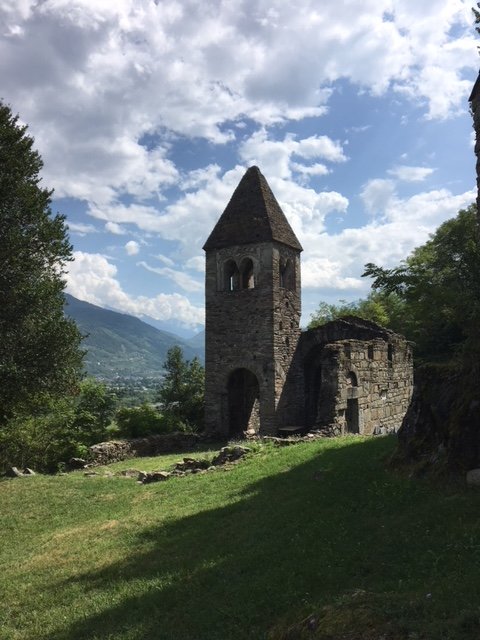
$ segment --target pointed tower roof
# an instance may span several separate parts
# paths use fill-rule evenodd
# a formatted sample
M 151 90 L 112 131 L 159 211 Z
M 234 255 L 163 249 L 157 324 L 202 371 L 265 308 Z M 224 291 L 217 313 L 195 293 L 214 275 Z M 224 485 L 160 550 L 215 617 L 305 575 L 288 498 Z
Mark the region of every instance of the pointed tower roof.
M 289 246 L 300 251 L 303 250 L 290 225 L 268 184 L 258 167 L 252 166 L 246 172 L 234 192 L 227 206 L 203 247 L 205 251 L 243 244 L 250 244 L 275 241 Z

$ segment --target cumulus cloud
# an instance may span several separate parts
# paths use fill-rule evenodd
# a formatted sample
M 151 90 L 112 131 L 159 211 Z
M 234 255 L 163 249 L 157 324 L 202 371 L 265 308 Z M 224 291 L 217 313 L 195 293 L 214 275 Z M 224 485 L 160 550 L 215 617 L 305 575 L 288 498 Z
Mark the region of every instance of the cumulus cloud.
M 76 251 L 72 262 L 66 275 L 67 289 L 71 294 L 80 299 L 100 306 L 107 307 L 129 314 L 137 316 L 148 316 L 159 321 L 176 320 L 185 327 L 194 328 L 204 324 L 204 310 L 193 305 L 186 297 L 176 293 L 172 294 L 160 294 L 154 297 L 138 296 L 132 296 L 124 291 L 117 277 L 117 267 L 103 255 Z
M 345 7 L 335 0 L 324 0 L 320 9 L 314 0 L 301 0 L 294 4 L 273 0 L 263 3 L 199 3 L 195 0 L 119 0 L 114 3 L 99 3 L 92 0 L 27 0 L 0 5 L 0 67 L 3 97 L 22 110 L 22 117 L 29 123 L 45 162 L 45 174 L 59 196 L 71 196 L 104 205 L 127 193 L 142 201 L 155 195 L 161 198 L 164 190 L 182 178 L 168 155 L 173 135 L 203 138 L 220 145 L 234 139 L 244 116 L 265 127 L 279 122 L 294 121 L 325 112 L 334 82 L 342 77 L 379 95 L 390 87 L 427 106 L 429 118 L 446 118 L 462 106 L 471 87 L 464 70 L 476 71 L 475 46 L 469 4 L 466 0 L 441 0 L 431 3 L 408 0 L 392 4 L 391 0 L 366 0 L 355 9 L 355 20 L 345 20 Z M 339 145 L 324 136 L 313 136 L 307 141 L 297 141 L 295 153 L 304 159 L 321 157 L 331 162 L 343 159 Z M 202 181 L 201 173 L 186 180 L 185 188 L 196 187 L 194 180 Z M 279 153 L 272 147 L 264 155 Z
M 324 135 L 299 139 L 293 134 L 286 134 L 283 140 L 277 140 L 270 136 L 266 129 L 262 128 L 256 132 L 242 143 L 239 149 L 240 157 L 249 165 L 259 165 L 267 173 L 286 179 L 291 178 L 293 170 L 311 175 L 328 173 L 326 165 L 315 163 L 310 165 L 307 161 L 322 159 L 332 163 L 343 162 L 347 159 L 340 142 L 335 141 Z M 299 159 L 305 161 L 300 164 Z
M 377 214 L 385 211 L 395 194 L 395 184 L 393 180 L 387 179 L 371 179 L 364 185 L 360 195 L 368 212 L 372 214 Z
M 137 255 L 139 253 L 140 249 L 139 243 L 133 240 L 129 241 L 125 244 L 125 249 L 128 255 L 133 256 L 133 255 Z
M 76 233 L 74 234 L 84 235 L 97 232 L 96 228 L 93 224 L 80 223 L 69 221 L 68 224 L 68 229 L 70 233 Z
M 340 78 L 354 90 L 380 96 L 389 90 L 412 101 L 428 119 L 446 119 L 464 108 L 477 67 L 470 3 L 465 0 L 401 0 L 365 0 L 355 8 L 355 20 L 346 20 L 345 5 L 335 0 L 299 0 L 294 4 L 278 0 L 200 3 L 196 0 L 117 0 L 113 3 L 90 0 L 25 0 L 0 3 L 0 71 L 3 97 L 28 123 L 44 162 L 44 181 L 56 190 L 56 196 L 82 199 L 89 215 L 105 224 L 105 232 L 136 237 L 124 245 L 128 255 L 138 255 L 143 236 L 175 244 L 175 261 L 162 260 L 163 276 L 185 288 L 196 279 L 175 266 L 181 258 L 187 270 L 202 271 L 201 245 L 218 218 L 248 165 L 259 164 L 305 249 L 305 282 L 309 288 L 328 281 L 341 289 L 358 287 L 359 264 L 375 257 L 396 260 L 424 240 L 437 224 L 465 204 L 465 194 L 455 196 L 443 189 L 402 200 L 397 182 L 422 182 L 434 169 L 407 164 L 391 168 L 387 178 L 366 181 L 359 196 L 372 217 L 365 228 L 347 229 L 333 237 L 325 232 L 329 215 L 348 217 L 351 204 L 337 181 L 319 190 L 318 180 L 334 178 L 334 172 L 347 167 L 346 142 L 309 126 L 307 134 L 299 134 L 298 122 L 327 113 Z M 105 259 L 102 271 L 111 292 L 96 290 L 105 303 L 111 295 L 128 312 L 140 306 L 140 298 L 131 298 L 120 288 L 114 266 Z M 232 153 L 237 151 L 226 172 L 209 156 L 202 167 L 195 151 L 222 147 Z M 156 307 L 156 313 L 176 312 L 187 315 L 189 301 L 182 297 L 141 302 Z M 99 254 L 84 254 L 81 262 L 93 284 L 102 273 Z M 71 232 L 89 234 L 96 226 L 71 223 Z M 371 125 L 360 120 L 349 129 L 353 136 Z M 87 255 L 97 256 L 95 265 L 89 263 Z M 82 287 L 80 275 L 74 286 Z
M 423 181 L 430 175 L 435 171 L 435 169 L 427 167 L 410 166 L 404 165 L 400 165 L 388 170 L 387 173 L 400 180 L 407 182 L 419 182 Z
M 124 235 L 128 232 L 120 225 L 114 222 L 108 221 L 105 225 L 105 229 L 106 231 L 115 235 Z
M 414 248 L 424 243 L 442 222 L 456 215 L 459 209 L 467 207 L 475 198 L 475 190 L 456 195 L 445 189 L 419 193 L 407 198 L 392 197 L 385 199 L 380 217 L 359 228 L 346 228 L 334 236 L 323 233 L 313 236 L 308 234 L 303 241 L 305 258 L 302 268 L 302 285 L 307 289 L 342 290 L 357 295 L 365 295 L 368 291 L 368 283 L 360 278 L 364 264 L 371 261 L 388 268 L 394 266 L 411 253 Z

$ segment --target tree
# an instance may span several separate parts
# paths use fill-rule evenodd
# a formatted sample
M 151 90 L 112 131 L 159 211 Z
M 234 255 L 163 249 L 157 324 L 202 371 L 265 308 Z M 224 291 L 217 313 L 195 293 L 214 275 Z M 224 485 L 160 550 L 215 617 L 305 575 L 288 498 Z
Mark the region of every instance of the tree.
M 435 361 L 446 361 L 452 358 L 469 339 L 478 342 L 478 319 L 480 312 L 480 250 L 476 240 L 476 206 L 472 205 L 466 210 L 461 210 L 456 217 L 443 223 L 425 244 L 415 249 L 410 256 L 397 267 L 386 269 L 371 263 L 367 264 L 363 275 L 373 278 L 372 289 L 387 295 L 397 295 L 405 304 L 407 323 L 406 336 L 417 344 L 416 351 L 422 360 Z
M 73 423 L 73 429 L 76 433 L 78 440 L 85 445 L 91 445 L 104 439 L 107 434 L 107 428 L 110 424 L 114 414 L 116 402 L 114 395 L 110 392 L 104 384 L 99 382 L 92 378 L 87 378 L 81 381 L 79 388 L 79 394 L 76 399 L 74 412 L 75 416 Z
M 204 412 L 204 370 L 197 357 L 190 361 L 184 361 L 183 352 L 179 346 L 174 346 L 168 352 L 164 366 L 166 374 L 159 392 L 159 400 L 163 406 L 163 413 L 172 428 L 189 428 L 197 430 L 203 428 Z
M 373 321 L 382 326 L 390 328 L 398 332 L 403 333 L 405 324 L 404 313 L 404 304 L 400 297 L 394 293 L 384 293 L 380 291 L 373 291 L 365 299 L 361 299 L 349 303 L 343 300 L 337 305 L 320 302 L 318 309 L 312 315 L 307 329 L 310 329 L 321 326 L 327 322 L 347 316 L 357 316 L 364 319 Z
M 43 164 L 38 152 L 33 149 L 33 138 L 27 135 L 27 127 L 20 124 L 8 106 L 0 102 L 0 380 L 0 425 L 4 424 L 19 410 L 27 411 L 43 396 L 59 396 L 74 389 L 77 383 L 83 355 L 80 349 L 81 336 L 74 322 L 64 317 L 63 308 L 64 271 L 66 263 L 72 259 L 72 247 L 67 238 L 64 215 L 53 215 L 50 208 L 52 191 L 40 186 L 40 174 Z

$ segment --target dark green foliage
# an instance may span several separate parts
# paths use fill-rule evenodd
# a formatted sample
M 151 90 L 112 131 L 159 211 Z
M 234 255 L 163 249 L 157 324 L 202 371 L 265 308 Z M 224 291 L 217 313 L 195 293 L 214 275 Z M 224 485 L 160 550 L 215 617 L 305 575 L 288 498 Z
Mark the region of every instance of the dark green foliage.
M 480 11 L 479 11 L 473 7 L 472 6 L 472 11 L 474 15 L 474 21 L 475 25 L 480 25 Z M 479 35 L 480 33 L 480 26 L 476 26 L 475 30 Z M 480 9 L 480 3 L 477 3 L 477 7 L 479 7 Z
M 404 323 L 404 304 L 397 294 L 391 293 L 385 293 L 374 291 L 369 294 L 367 298 L 348 303 L 342 299 L 338 305 L 321 302 L 316 312 L 313 313 L 307 328 L 310 329 L 323 325 L 327 322 L 347 316 L 357 316 L 361 318 L 375 322 L 381 326 L 390 328 L 401 333 Z
M 78 395 L 54 399 L 48 395 L 38 399 L 35 406 L 30 405 L 30 412 L 16 415 L 8 421 L 0 431 L 0 469 L 10 466 L 23 467 L 27 466 L 42 472 L 56 472 L 60 462 L 66 462 L 72 457 L 78 456 L 83 457 L 88 456 L 88 446 L 106 439 L 114 407 L 114 400 L 104 385 L 92 379 L 86 379 L 80 383 Z
M 415 249 L 409 257 L 394 269 L 385 269 L 370 263 L 366 265 L 364 275 L 373 278 L 372 287 L 381 294 L 398 296 L 404 305 L 404 334 L 416 343 L 416 354 L 423 361 L 446 361 L 463 352 L 462 348 L 467 345 L 470 350 L 479 342 L 478 323 L 480 312 L 480 251 L 476 239 L 476 208 L 473 204 L 466 210 L 460 211 L 456 217 L 442 224 L 427 243 Z
M 183 357 L 183 351 L 178 345 L 169 350 L 164 366 L 166 374 L 159 392 L 159 400 L 163 406 L 163 413 L 171 429 L 190 430 L 202 430 L 204 422 L 204 370 L 197 357 L 190 361 L 185 361 Z
M 169 428 L 167 421 L 152 405 L 144 404 L 143 406 L 130 408 L 124 407 L 119 410 L 116 415 L 116 419 L 119 436 L 126 438 L 135 438 L 164 433 L 168 432 Z
M 49 395 L 58 397 L 75 389 L 83 355 L 79 349 L 81 336 L 74 322 L 63 316 L 63 268 L 71 258 L 72 249 L 66 234 L 64 215 L 52 215 L 50 208 L 52 192 L 40 186 L 41 157 L 33 148 L 33 139 L 26 134 L 26 127 L 19 124 L 18 119 L 5 104 L 0 103 L 0 386 L 0 425 L 4 425 L 17 412 L 28 412 L 39 396 Z
M 80 383 L 80 393 L 75 402 L 75 418 L 73 424 L 73 430 L 78 440 L 85 445 L 90 445 L 102 441 L 107 436 L 107 428 L 110 424 L 114 414 L 116 402 L 114 395 L 110 392 L 104 384 L 98 382 L 92 378 L 87 378 Z

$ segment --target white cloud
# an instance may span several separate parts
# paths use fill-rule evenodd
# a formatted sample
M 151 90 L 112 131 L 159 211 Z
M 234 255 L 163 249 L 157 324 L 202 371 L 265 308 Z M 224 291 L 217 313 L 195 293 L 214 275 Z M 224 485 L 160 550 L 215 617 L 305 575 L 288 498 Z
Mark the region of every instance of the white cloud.
M 89 224 L 83 223 L 79 223 L 68 221 L 68 229 L 70 233 L 75 233 L 80 235 L 84 235 L 97 232 L 96 226 Z
M 140 201 L 156 196 L 182 178 L 168 155 L 173 136 L 200 137 L 220 145 L 232 140 L 246 116 L 264 127 L 289 120 L 295 121 L 324 113 L 336 80 L 342 78 L 378 94 L 391 86 L 427 108 L 429 118 L 446 118 L 463 106 L 471 85 L 464 72 L 476 72 L 475 43 L 468 0 L 439 0 L 435 3 L 413 0 L 366 0 L 355 8 L 355 20 L 346 19 L 345 6 L 336 0 L 324 0 L 320 9 L 314 0 L 300 0 L 294 4 L 275 0 L 254 4 L 247 0 L 237 3 L 199 3 L 195 0 L 122 0 L 96 3 L 91 0 L 24 0 L 0 5 L 0 71 L 3 97 L 19 110 L 32 131 L 45 163 L 45 176 L 58 195 L 81 198 L 97 204 L 113 203 L 126 193 Z M 306 159 L 322 158 L 330 162 L 342 160 L 341 146 L 323 135 L 300 141 L 282 141 L 295 147 L 286 154 Z M 288 166 L 282 166 L 282 150 L 265 140 L 264 150 L 248 151 L 260 158 L 265 172 L 287 177 Z M 185 181 L 185 188 L 198 188 L 202 170 Z M 213 164 L 206 179 L 211 181 L 215 168 Z
M 166 256 L 162 254 L 158 254 L 154 256 L 153 257 L 169 267 L 172 267 L 176 264 L 173 260 Z
M 139 253 L 140 249 L 139 243 L 133 240 L 129 241 L 125 244 L 125 249 L 128 255 L 133 256 L 133 255 L 137 255 Z
M 318 163 L 311 165 L 297 162 L 299 158 L 305 161 L 320 159 L 334 163 L 343 162 L 347 159 L 339 142 L 331 139 L 327 136 L 314 136 L 297 140 L 294 134 L 286 134 L 283 140 L 274 140 L 263 127 L 242 143 L 239 150 L 240 157 L 244 160 L 247 165 L 259 165 L 266 174 L 275 175 L 285 179 L 291 178 L 292 170 L 309 175 L 322 174 L 328 173 L 328 169 L 323 165 Z
M 183 326 L 193 328 L 204 324 L 204 310 L 191 304 L 187 298 L 179 294 L 162 294 L 149 298 L 145 296 L 131 296 L 124 291 L 117 278 L 117 267 L 100 254 L 94 254 L 77 251 L 74 254 L 74 260 L 69 266 L 69 270 L 66 275 L 67 289 L 71 294 L 80 299 L 100 306 L 112 308 L 125 313 L 137 316 L 148 316 L 159 321 L 176 320 Z
M 304 256 L 302 271 L 302 286 L 306 289 L 342 290 L 358 296 L 367 294 L 369 282 L 360 279 L 365 263 L 372 262 L 387 267 L 395 266 L 410 253 L 414 248 L 423 244 L 442 222 L 456 215 L 459 209 L 467 207 L 475 198 L 476 193 L 473 189 L 457 196 L 445 189 L 435 191 L 425 192 L 403 199 L 396 197 L 385 199 L 383 208 L 379 210 L 380 218 L 360 228 L 346 228 L 336 235 L 320 234 L 306 234 L 303 240 Z
M 407 182 L 420 182 L 433 173 L 436 169 L 425 167 L 411 166 L 403 165 L 399 165 L 387 171 L 388 174 L 393 176 L 400 180 Z
M 204 283 L 197 280 L 182 271 L 176 270 L 169 267 L 153 267 L 144 261 L 140 261 L 137 265 L 142 267 L 147 270 L 167 278 L 172 281 L 184 290 L 190 292 L 203 291 L 204 287 Z
M 128 232 L 120 225 L 114 222 L 108 221 L 105 225 L 105 230 L 115 235 L 124 235 Z
M 384 211 L 388 206 L 395 194 L 395 183 L 389 179 L 371 179 L 364 185 L 360 195 L 368 212 L 374 215 Z

